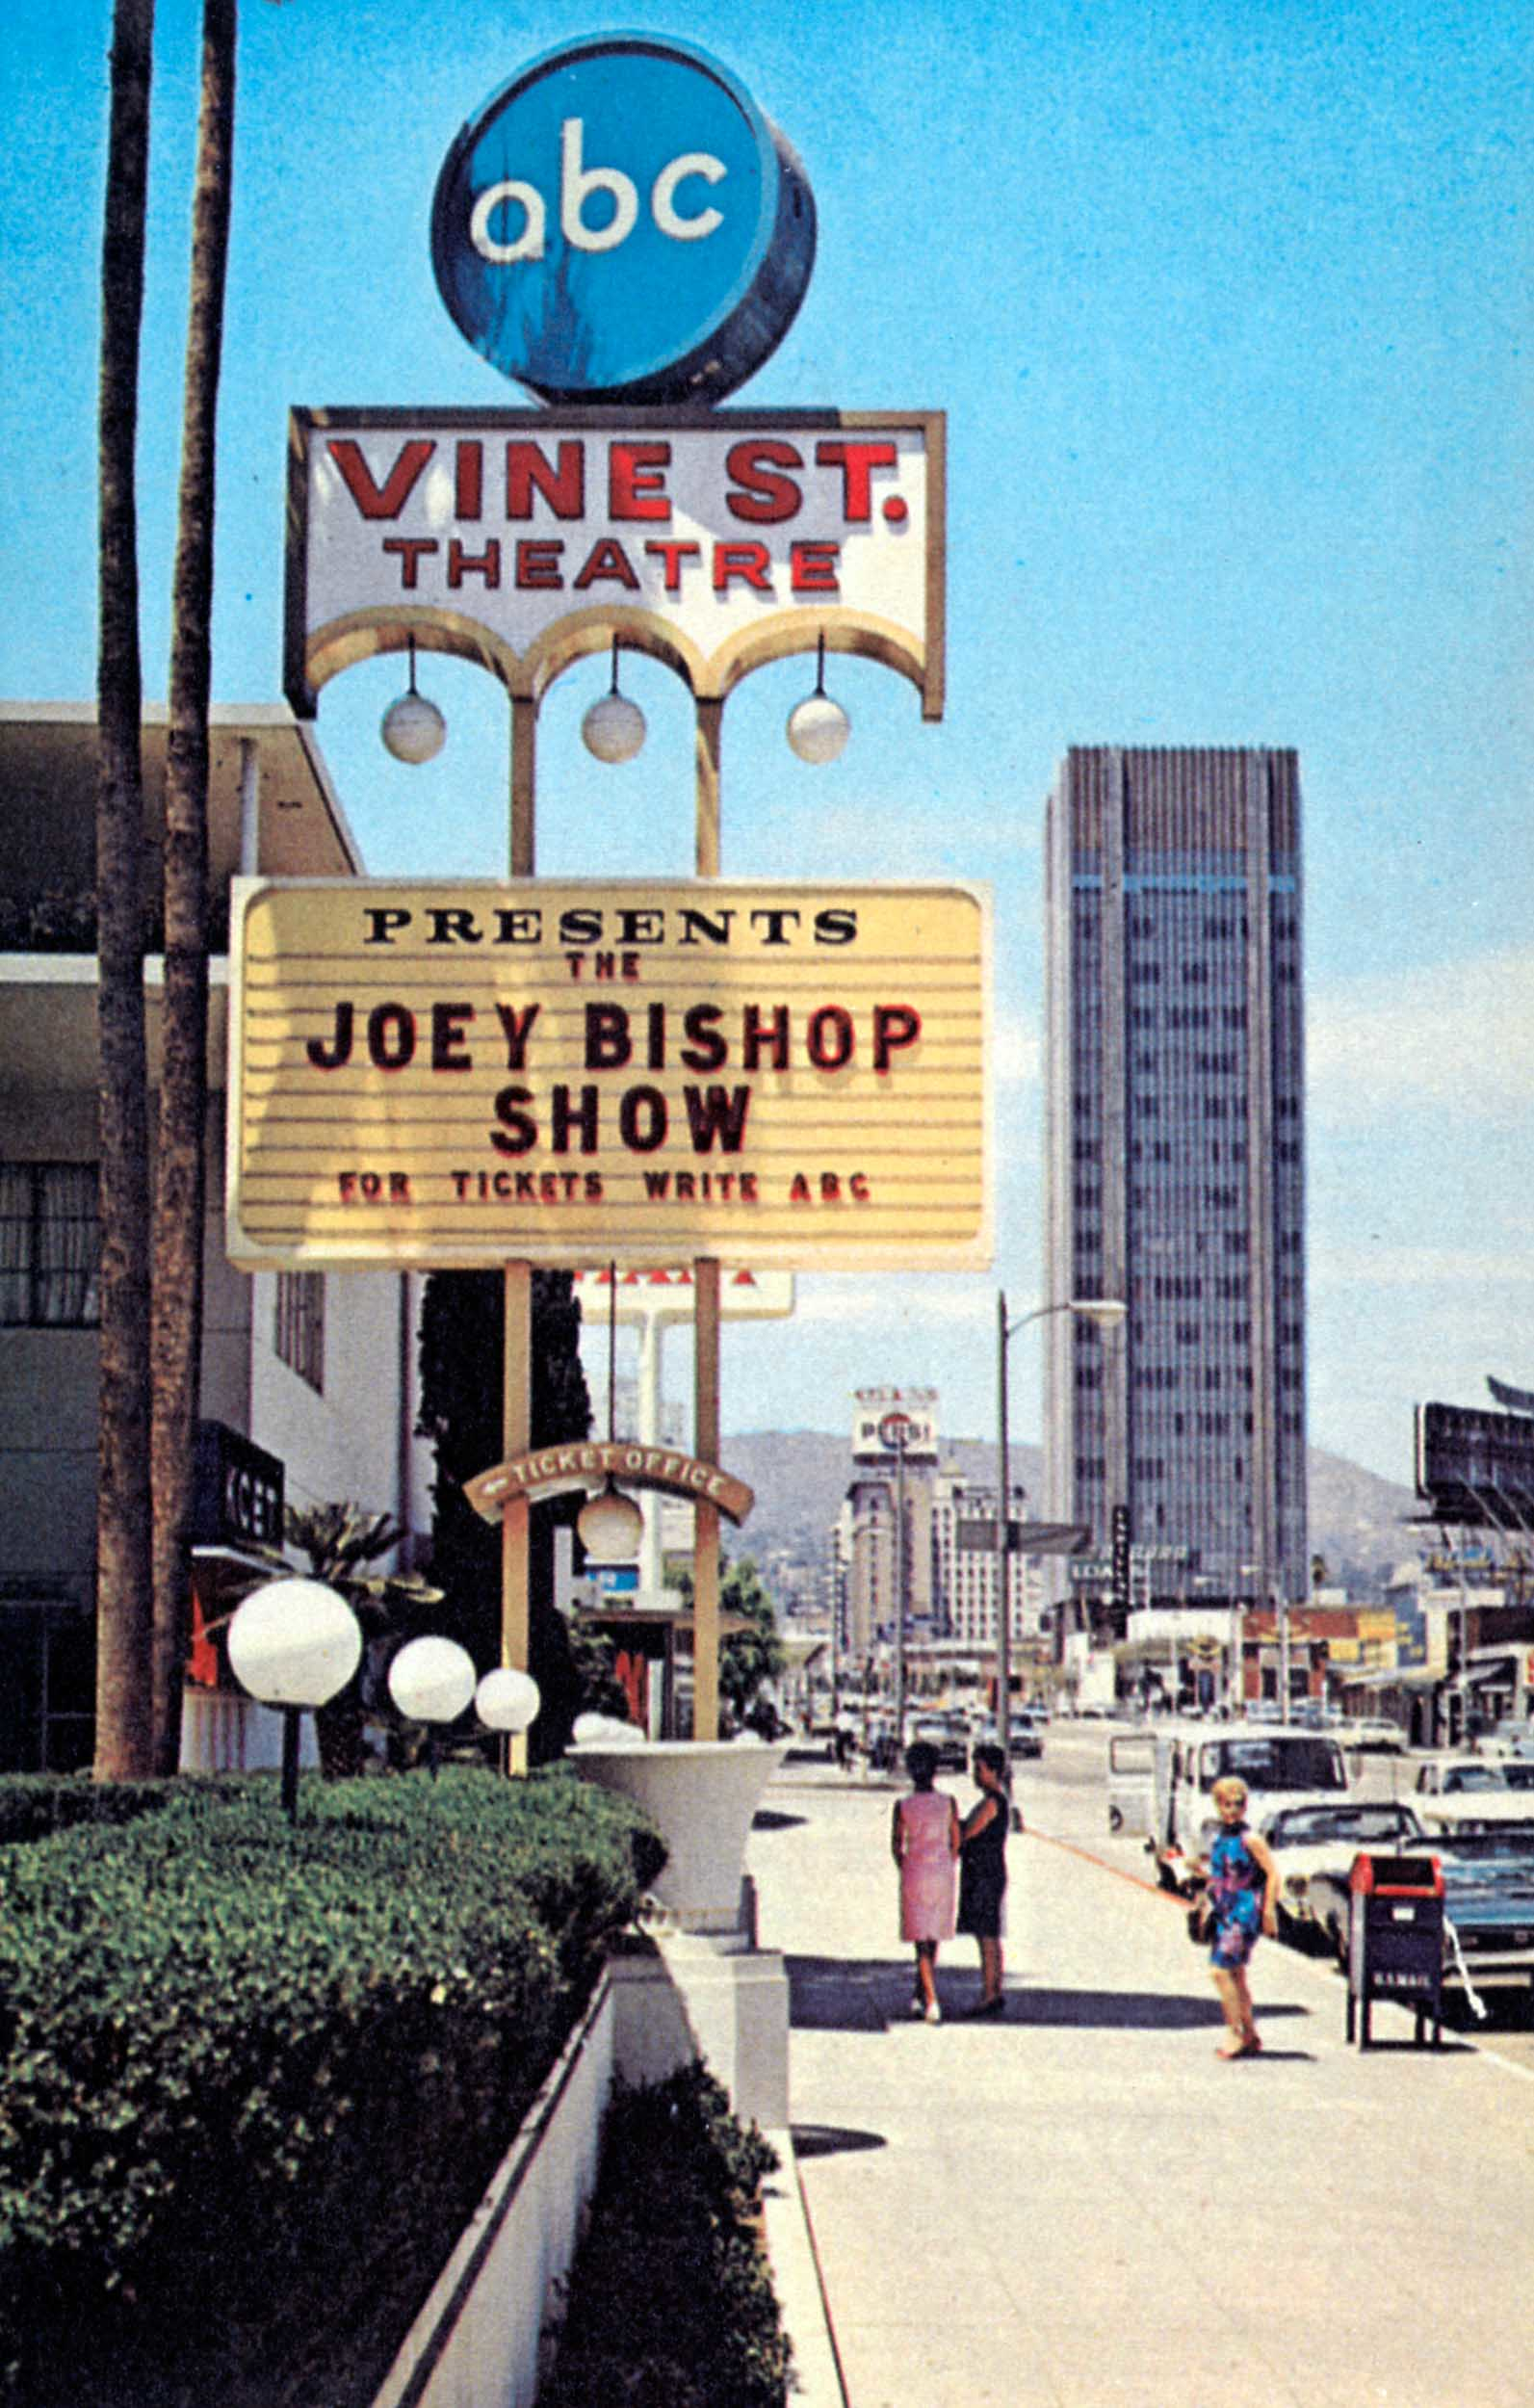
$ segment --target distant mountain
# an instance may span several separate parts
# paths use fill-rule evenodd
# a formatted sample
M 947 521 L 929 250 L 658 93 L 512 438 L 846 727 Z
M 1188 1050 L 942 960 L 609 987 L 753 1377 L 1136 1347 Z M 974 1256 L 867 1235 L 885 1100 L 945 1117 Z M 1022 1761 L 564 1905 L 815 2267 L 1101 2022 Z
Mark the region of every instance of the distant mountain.
M 721 1451 L 728 1468 L 753 1487 L 758 1503 L 744 1530 L 732 1536 L 732 1551 L 765 1560 L 780 1551 L 808 1567 L 824 1564 L 827 1534 L 853 1473 L 849 1439 L 821 1431 L 744 1432 L 727 1437 Z M 1418 1509 L 1412 1491 L 1319 1449 L 1308 1454 L 1311 1554 L 1324 1557 L 1330 1583 L 1346 1584 L 1360 1600 L 1379 1595 L 1385 1579 L 1411 1552 L 1415 1534 L 1407 1526 Z M 995 1487 L 998 1451 L 993 1441 L 961 1439 L 945 1443 L 943 1456 L 977 1485 Z M 1011 1449 L 1010 1477 L 1024 1485 L 1032 1499 L 1042 1499 L 1042 1455 L 1037 1446 L 1021 1445 Z

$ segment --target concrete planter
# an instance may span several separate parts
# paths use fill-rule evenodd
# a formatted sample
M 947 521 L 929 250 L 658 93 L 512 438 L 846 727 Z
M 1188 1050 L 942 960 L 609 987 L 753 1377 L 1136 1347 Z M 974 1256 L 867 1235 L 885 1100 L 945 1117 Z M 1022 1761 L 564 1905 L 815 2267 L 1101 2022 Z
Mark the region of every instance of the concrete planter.
M 741 1894 L 748 1834 L 762 1794 L 787 1751 L 784 1745 L 743 1741 L 661 1741 L 608 1746 L 595 1742 L 575 1745 L 566 1759 L 581 1777 L 626 1795 L 647 1811 L 666 1843 L 669 1860 L 655 1884 L 654 1897 L 685 1932 L 732 1934 L 741 1928 Z

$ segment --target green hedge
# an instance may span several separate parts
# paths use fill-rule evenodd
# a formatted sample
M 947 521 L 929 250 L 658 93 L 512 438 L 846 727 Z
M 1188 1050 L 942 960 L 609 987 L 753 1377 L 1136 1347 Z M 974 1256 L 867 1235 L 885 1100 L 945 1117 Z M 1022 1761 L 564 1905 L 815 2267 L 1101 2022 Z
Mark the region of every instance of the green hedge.
M 589 1991 L 609 1935 L 628 1920 L 661 1862 L 660 1844 L 625 1803 L 558 1771 L 516 1784 L 469 1771 L 304 1788 L 300 1821 L 288 1824 L 272 1781 L 172 1784 L 159 1810 L 116 1826 L 103 1819 L 0 1855 L 0 2399 L 32 2408 L 342 2408 L 367 2399 Z
M 603 2154 L 588 2229 L 573 2268 L 555 2363 L 536 2408 L 785 2408 L 793 2358 L 759 2237 L 760 2184 L 779 2159 L 755 2126 L 742 2130 L 719 2082 L 697 2062 L 662 2085 L 617 2092 L 605 2124 Z

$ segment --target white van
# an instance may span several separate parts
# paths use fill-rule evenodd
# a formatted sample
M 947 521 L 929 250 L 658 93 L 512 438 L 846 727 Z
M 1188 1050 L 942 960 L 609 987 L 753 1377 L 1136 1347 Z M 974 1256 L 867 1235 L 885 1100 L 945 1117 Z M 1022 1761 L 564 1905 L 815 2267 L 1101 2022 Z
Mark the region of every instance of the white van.
M 1107 1785 L 1107 1820 L 1110 1833 L 1149 1837 L 1153 1826 L 1155 1793 L 1156 1736 L 1147 1729 L 1114 1735 L 1109 1741 Z
M 1311 1803 L 1336 1802 L 1351 1793 L 1346 1763 L 1338 1741 L 1323 1732 L 1265 1722 L 1171 1725 L 1156 1733 L 1154 1824 L 1151 1843 L 1162 1887 L 1184 1892 L 1195 1887 L 1194 1868 L 1208 1853 L 1219 1822 L 1210 1793 L 1217 1781 L 1231 1776 L 1242 1780 L 1248 1793 L 1247 1822 L 1255 1829 L 1276 1808 Z

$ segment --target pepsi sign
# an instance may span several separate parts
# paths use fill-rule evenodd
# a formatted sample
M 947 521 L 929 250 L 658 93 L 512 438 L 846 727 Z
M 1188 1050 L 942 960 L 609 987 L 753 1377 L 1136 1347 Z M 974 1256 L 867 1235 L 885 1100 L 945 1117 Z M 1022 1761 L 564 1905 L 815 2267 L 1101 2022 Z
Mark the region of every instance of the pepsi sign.
M 689 44 L 629 34 L 581 38 L 545 54 L 511 80 L 460 130 L 439 175 L 430 222 L 433 267 L 446 307 L 470 345 L 504 373 L 551 402 L 712 403 L 734 391 L 777 348 L 806 291 L 816 248 L 814 201 L 799 160 L 728 70 Z

